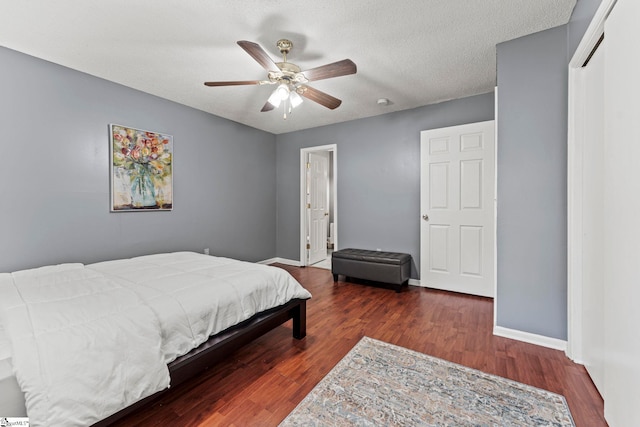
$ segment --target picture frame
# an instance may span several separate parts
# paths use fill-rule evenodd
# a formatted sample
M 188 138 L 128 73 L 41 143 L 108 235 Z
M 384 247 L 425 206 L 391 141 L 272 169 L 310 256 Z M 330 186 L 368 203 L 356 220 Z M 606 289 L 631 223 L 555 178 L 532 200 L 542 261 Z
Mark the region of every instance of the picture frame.
M 115 124 L 109 124 L 110 138 L 110 180 L 111 212 L 166 211 L 171 211 L 173 207 L 173 137 L 167 134 Z

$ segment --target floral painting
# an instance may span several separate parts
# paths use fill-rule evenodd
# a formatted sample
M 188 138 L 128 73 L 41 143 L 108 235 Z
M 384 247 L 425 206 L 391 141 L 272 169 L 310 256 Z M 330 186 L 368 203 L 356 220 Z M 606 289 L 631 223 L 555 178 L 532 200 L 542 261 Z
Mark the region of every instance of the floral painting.
M 169 135 L 112 124 L 110 128 L 111 156 L 111 212 L 127 211 L 156 210 L 171 210 L 173 205 L 172 182 L 173 138 Z

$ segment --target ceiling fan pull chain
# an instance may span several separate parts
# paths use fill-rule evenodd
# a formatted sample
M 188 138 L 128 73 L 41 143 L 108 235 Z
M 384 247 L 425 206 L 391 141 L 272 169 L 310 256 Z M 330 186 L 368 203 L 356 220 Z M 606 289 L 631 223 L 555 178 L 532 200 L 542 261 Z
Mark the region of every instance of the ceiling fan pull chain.
M 283 112 L 284 110 L 283 119 L 286 120 L 287 118 L 287 107 L 288 99 L 287 97 L 284 101 L 283 106 Z

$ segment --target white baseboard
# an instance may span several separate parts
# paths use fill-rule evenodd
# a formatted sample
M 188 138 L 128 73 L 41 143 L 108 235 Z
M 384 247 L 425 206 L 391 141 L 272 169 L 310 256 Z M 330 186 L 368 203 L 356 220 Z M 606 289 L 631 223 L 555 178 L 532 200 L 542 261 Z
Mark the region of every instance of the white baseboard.
M 567 346 L 567 341 L 530 333 L 511 329 L 498 326 L 494 326 L 494 335 L 517 340 L 529 343 L 566 352 Z
M 499 336 L 525 342 L 536 345 L 559 350 L 566 352 L 567 346 L 567 341 L 557 339 L 535 334 L 498 326 L 494 326 L 493 334 Z M 419 279 L 409 279 L 409 284 L 412 285 L 428 288 L 427 284 L 422 284 Z
M 266 265 L 270 264 L 277 263 L 294 266 L 300 266 L 300 262 L 296 260 L 293 260 L 277 257 L 257 262 L 259 264 L 266 264 Z

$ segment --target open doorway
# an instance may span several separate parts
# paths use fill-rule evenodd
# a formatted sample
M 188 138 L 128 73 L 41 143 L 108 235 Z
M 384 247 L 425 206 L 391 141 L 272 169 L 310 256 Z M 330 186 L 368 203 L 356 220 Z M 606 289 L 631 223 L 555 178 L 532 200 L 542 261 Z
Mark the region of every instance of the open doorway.
M 305 148 L 301 149 L 300 164 L 300 266 L 312 266 L 329 269 L 331 265 L 331 254 L 337 247 L 337 146 L 334 144 L 322 146 Z

